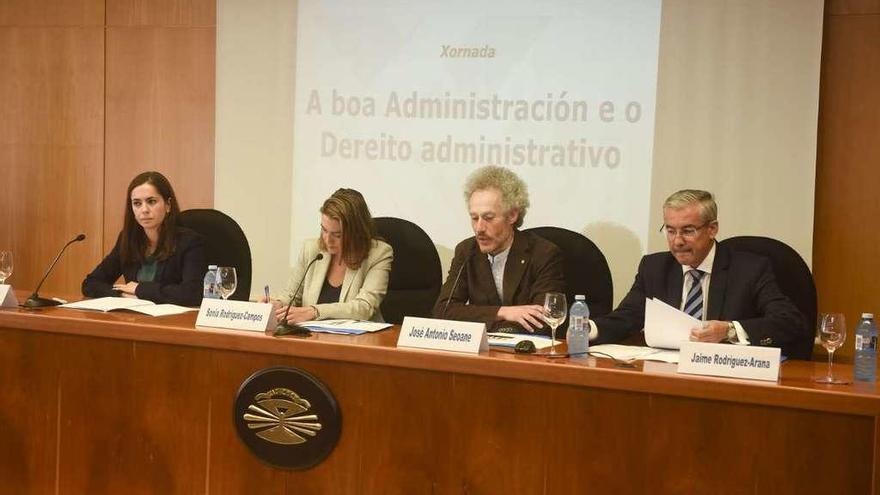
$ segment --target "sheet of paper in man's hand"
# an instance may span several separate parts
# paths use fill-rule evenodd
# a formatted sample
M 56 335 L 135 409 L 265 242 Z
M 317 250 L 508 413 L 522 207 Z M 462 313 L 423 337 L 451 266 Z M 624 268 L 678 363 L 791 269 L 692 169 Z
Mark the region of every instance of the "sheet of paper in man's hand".
M 701 321 L 659 300 L 652 298 L 646 298 L 645 315 L 645 326 L 644 331 L 646 344 L 651 347 L 670 349 L 679 349 L 681 342 L 688 341 L 692 329 L 701 325 Z

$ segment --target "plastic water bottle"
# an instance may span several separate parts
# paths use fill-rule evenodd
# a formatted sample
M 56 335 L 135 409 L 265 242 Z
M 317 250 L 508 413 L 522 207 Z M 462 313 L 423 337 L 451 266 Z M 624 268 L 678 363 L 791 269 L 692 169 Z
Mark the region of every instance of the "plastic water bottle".
M 203 280 L 203 298 L 214 299 L 221 298 L 216 287 L 216 282 L 218 266 L 216 265 L 209 265 L 208 269 Z
M 589 309 L 586 303 L 584 295 L 575 295 L 575 302 L 571 307 L 569 313 L 569 324 L 567 332 L 566 339 L 569 354 L 585 357 L 589 347 Z
M 877 327 L 872 313 L 862 313 L 860 322 L 856 328 L 855 335 L 855 357 L 854 361 L 855 375 L 855 379 L 861 381 L 868 381 L 872 382 L 876 380 L 877 338 Z

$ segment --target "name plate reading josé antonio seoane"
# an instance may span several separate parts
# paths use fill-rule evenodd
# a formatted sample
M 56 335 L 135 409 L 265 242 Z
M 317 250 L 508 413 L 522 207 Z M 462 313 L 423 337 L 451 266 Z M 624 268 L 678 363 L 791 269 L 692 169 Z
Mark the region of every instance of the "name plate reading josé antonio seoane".
M 401 329 L 397 344 L 398 347 L 407 347 L 468 353 L 476 354 L 488 350 L 488 343 L 485 331 L 485 323 L 480 323 L 435 319 L 412 317 L 405 317 Z
M 681 344 L 678 369 L 679 373 L 774 381 L 778 380 L 781 352 L 780 348 L 692 342 L 685 342 Z
M 274 307 L 268 303 L 259 303 L 206 298 L 202 300 L 196 323 L 196 327 L 212 327 L 237 330 L 242 330 L 262 332 L 275 326 Z

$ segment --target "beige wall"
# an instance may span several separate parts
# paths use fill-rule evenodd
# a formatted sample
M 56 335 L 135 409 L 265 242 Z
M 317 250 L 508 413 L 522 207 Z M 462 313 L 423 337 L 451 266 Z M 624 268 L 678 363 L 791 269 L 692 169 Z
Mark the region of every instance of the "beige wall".
M 293 96 L 295 61 L 296 2 L 287 0 L 265 0 L 241 1 L 223 0 L 218 3 L 216 134 L 216 160 L 215 207 L 233 215 L 248 236 L 253 259 L 252 292 L 257 298 L 267 283 L 274 293 L 280 291 L 288 276 L 290 235 L 291 167 L 293 159 Z

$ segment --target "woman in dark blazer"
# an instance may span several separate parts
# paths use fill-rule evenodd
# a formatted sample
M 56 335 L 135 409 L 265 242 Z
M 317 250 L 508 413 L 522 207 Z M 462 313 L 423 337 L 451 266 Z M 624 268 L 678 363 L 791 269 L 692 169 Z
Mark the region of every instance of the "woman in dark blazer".
M 176 196 L 168 180 L 158 172 L 143 172 L 133 179 L 127 189 L 123 228 L 112 251 L 83 281 L 82 293 L 89 297 L 121 296 L 144 299 L 159 303 L 170 303 L 187 306 L 199 305 L 202 298 L 202 284 L 207 268 L 204 240 L 199 234 L 176 225 L 180 212 Z M 121 275 L 125 283 L 115 283 Z

